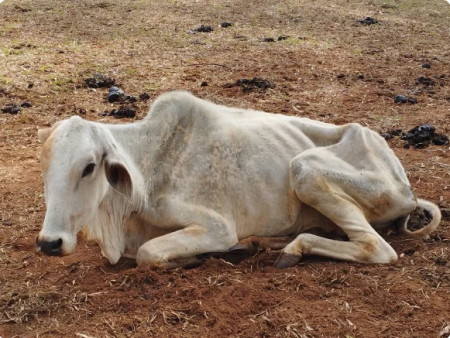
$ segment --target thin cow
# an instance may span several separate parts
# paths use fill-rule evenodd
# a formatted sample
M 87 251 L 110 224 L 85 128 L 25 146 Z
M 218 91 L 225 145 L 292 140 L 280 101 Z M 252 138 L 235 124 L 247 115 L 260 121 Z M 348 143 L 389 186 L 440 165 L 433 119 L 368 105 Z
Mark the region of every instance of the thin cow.
M 39 130 L 38 135 L 43 145 L 41 161 L 45 185 L 46 216 L 36 244 L 47 255 L 67 255 L 75 250 L 79 230 L 99 244 L 103 255 L 114 265 L 122 256 L 135 258 L 138 265 L 167 269 L 197 264 L 209 253 L 231 252 L 237 250 L 250 252 L 255 244 L 283 251 L 274 265 L 283 268 L 295 265 L 303 255 L 319 255 L 353 262 L 391 263 L 397 260 L 397 254 L 376 230 L 395 225 L 405 234 L 415 237 L 425 236 L 439 226 L 441 216 L 439 208 L 432 203 L 415 197 L 402 165 L 382 137 L 367 128 L 355 123 L 338 126 L 303 118 L 221 106 L 198 98 L 186 92 L 170 92 L 159 96 L 144 120 L 135 123 L 112 125 L 93 122 L 75 117 L 56 123 L 53 127 Z M 418 207 L 425 209 L 433 219 L 423 228 L 413 232 L 407 229 L 409 214 Z M 338 240 L 329 234 L 338 234 Z

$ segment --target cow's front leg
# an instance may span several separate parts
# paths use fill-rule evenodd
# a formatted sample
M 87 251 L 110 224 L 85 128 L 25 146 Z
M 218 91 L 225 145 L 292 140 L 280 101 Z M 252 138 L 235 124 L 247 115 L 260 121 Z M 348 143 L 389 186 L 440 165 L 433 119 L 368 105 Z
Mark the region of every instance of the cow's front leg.
M 167 269 L 190 266 L 201 262 L 201 259 L 196 256 L 212 252 L 223 252 L 227 250 L 238 242 L 234 227 L 219 216 L 212 212 L 203 212 L 199 214 L 197 209 L 194 213 L 182 211 L 183 217 L 189 217 L 190 213 L 196 219 L 195 222 L 188 219 L 182 222 L 189 225 L 184 228 L 150 240 L 143 244 L 139 249 L 136 256 L 136 260 L 139 267 L 147 267 Z

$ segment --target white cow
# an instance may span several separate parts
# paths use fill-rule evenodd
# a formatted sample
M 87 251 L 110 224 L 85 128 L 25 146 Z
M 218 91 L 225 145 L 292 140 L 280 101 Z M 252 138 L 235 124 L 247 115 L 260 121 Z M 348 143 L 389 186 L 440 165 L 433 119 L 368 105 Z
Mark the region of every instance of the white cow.
M 355 123 L 337 126 L 308 119 L 226 107 L 197 98 L 187 92 L 171 92 L 158 97 L 145 120 L 130 124 L 110 125 L 87 121 L 77 117 L 59 122 L 51 128 L 39 130 L 39 138 L 44 143 L 41 160 L 45 183 L 46 216 L 37 243 L 41 251 L 50 255 L 64 255 L 72 253 L 76 246 L 78 232 L 82 229 L 86 236 L 97 241 L 105 257 L 114 265 L 122 256 L 135 257 L 138 265 L 165 268 L 173 268 L 197 263 L 207 253 L 234 250 L 251 251 L 252 246 L 259 245 L 283 250 L 275 265 L 281 268 L 295 265 L 303 255 L 310 254 L 357 262 L 388 263 L 396 261 L 398 255 L 376 230 L 396 223 L 403 232 L 415 237 L 427 235 L 439 225 L 441 215 L 437 206 L 414 196 L 404 170 L 385 140 L 376 133 Z M 414 232 L 407 230 L 408 215 L 418 207 L 425 208 L 433 218 L 426 227 Z M 347 237 L 348 241 L 317 235 L 333 233 Z M 271 240 L 260 240 L 251 236 L 275 237 Z

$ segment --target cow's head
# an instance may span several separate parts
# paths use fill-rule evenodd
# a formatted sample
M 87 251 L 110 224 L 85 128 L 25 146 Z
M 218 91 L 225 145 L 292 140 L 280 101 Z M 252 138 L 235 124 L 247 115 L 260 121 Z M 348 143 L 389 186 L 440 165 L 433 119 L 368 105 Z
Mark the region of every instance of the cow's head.
M 132 186 L 130 174 L 123 158 L 120 154 L 109 131 L 102 125 L 84 120 L 79 117 L 73 117 L 56 124 L 51 128 L 38 130 L 38 136 L 43 145 L 41 156 L 41 163 L 45 185 L 45 199 L 47 209 L 43 226 L 36 241 L 39 250 L 48 255 L 67 255 L 74 251 L 77 241 L 77 233 L 93 218 L 110 185 L 119 192 L 130 197 L 132 193 Z

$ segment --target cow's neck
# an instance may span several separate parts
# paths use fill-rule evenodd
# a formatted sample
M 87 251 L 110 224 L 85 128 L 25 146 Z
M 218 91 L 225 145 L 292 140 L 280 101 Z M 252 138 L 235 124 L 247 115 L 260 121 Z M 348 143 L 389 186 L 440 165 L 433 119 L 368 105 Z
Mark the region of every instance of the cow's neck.
M 145 120 L 138 122 L 129 124 L 111 125 L 106 125 L 110 132 L 113 138 L 113 141 L 119 146 L 123 153 L 131 163 L 126 163 L 132 166 L 141 172 L 143 163 L 145 166 L 144 160 L 147 159 L 158 150 L 162 131 L 161 126 L 149 120 Z
M 136 235 L 135 216 L 141 214 L 149 203 L 150 195 L 146 193 L 152 179 L 152 156 L 158 149 L 158 138 L 161 133 L 161 127 L 153 125 L 150 121 L 144 121 L 130 124 L 112 125 L 105 125 L 109 132 L 105 136 L 107 142 L 114 142 L 124 159 L 133 181 L 133 197 L 127 198 L 110 187 L 99 207 L 93 221 L 86 231 L 88 239 L 96 240 L 102 249 L 102 254 L 114 265 L 126 251 L 134 251 L 149 238 L 143 238 Z M 147 223 L 145 234 L 151 237 L 161 235 L 157 229 L 153 231 Z M 108 140 L 109 136 L 113 138 Z
M 133 172 L 129 173 L 136 182 L 132 182 L 140 189 L 135 189 L 140 195 L 136 196 L 142 210 L 150 205 L 153 205 L 158 193 L 155 189 L 163 180 L 164 168 L 170 167 L 169 149 L 171 153 L 176 153 L 179 140 L 174 136 L 181 130 L 185 131 L 183 124 L 179 121 L 179 117 L 174 114 L 166 114 L 163 119 L 149 116 L 140 122 L 130 124 L 114 125 L 107 126 L 110 131 L 115 143 L 118 145 L 126 159 L 128 168 Z

